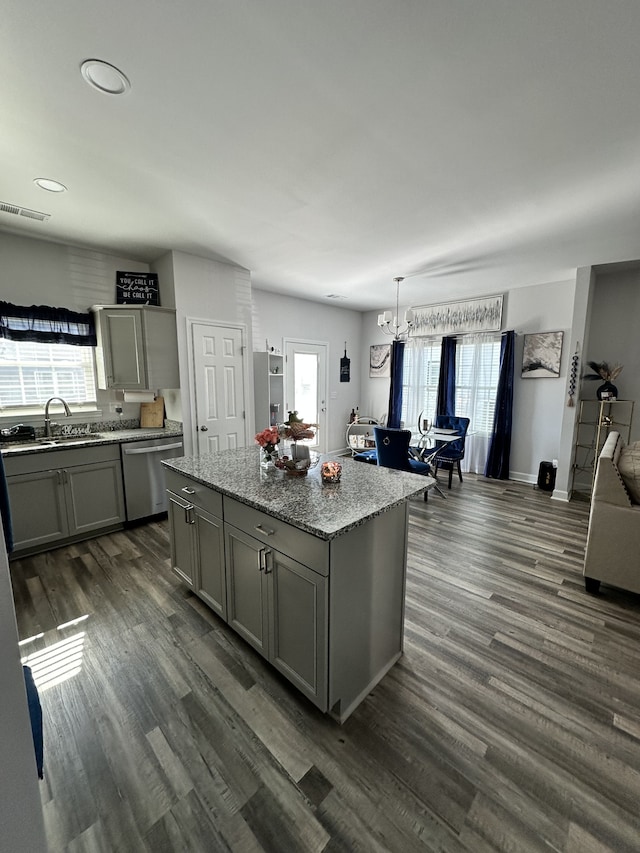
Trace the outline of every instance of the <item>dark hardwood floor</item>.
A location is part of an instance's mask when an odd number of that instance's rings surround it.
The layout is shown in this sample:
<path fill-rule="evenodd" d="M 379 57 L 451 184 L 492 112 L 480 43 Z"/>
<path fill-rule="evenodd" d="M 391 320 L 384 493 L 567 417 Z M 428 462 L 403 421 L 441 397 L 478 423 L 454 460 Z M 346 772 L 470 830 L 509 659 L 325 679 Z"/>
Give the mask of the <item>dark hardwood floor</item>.
<path fill-rule="evenodd" d="M 640 850 L 640 597 L 603 587 L 600 597 L 585 594 L 581 570 L 589 507 L 582 503 L 561 504 L 529 486 L 466 477 L 442 498 L 412 501 L 404 656 L 342 727 L 318 712 L 169 573 L 167 523 L 154 523 L 12 563 L 12 571 L 21 639 L 36 637 L 21 648 L 40 675 L 45 725 L 45 775 L 41 791 L 51 852 L 225 851 L 295 853 L 358 851 L 472 851 L 593 853 Z"/>

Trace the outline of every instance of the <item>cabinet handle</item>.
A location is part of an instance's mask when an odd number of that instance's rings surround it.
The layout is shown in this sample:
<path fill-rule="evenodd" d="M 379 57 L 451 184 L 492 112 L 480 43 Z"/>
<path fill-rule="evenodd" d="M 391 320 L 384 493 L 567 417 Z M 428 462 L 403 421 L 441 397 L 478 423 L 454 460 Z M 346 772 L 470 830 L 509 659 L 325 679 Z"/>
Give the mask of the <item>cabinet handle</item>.
<path fill-rule="evenodd" d="M 194 507 L 193 505 L 189 505 L 184 507 L 185 513 L 185 524 L 194 524 L 195 520 L 191 514 Z"/>
<path fill-rule="evenodd" d="M 187 494 L 191 495 L 196 493 L 196 491 L 197 490 L 186 487 L 184 487 L 180 490 L 183 492 Z"/>
<path fill-rule="evenodd" d="M 266 536 L 270 536 L 274 534 L 276 530 L 265 528 L 263 528 L 261 524 L 258 525 L 253 528 L 259 533 Z"/>
<path fill-rule="evenodd" d="M 58 485 L 62 485 L 64 483 L 63 476 L 63 471 L 61 470 L 57 470 L 57 481 Z"/>
<path fill-rule="evenodd" d="M 261 548 L 258 553 L 259 555 L 259 568 L 260 572 L 264 571 L 265 569 L 265 553 L 266 549 L 265 548 Z"/>
<path fill-rule="evenodd" d="M 264 568 L 265 574 L 273 573 L 272 572 L 272 567 L 270 570 L 268 564 L 268 560 L 267 558 L 273 554 L 271 553 L 273 553 L 271 549 L 265 549 L 264 554 Z"/>

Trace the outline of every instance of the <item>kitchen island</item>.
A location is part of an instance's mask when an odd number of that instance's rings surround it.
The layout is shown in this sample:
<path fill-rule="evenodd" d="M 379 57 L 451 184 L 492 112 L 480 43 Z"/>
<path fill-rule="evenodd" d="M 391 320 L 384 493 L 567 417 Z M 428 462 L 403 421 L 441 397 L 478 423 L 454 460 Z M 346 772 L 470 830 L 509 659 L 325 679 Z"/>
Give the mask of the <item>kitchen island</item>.
<path fill-rule="evenodd" d="M 343 723 L 402 654 L 409 497 L 419 495 L 436 483 L 432 478 L 361 464 L 341 458 L 343 469 L 340 483 L 322 484 L 319 465 L 304 477 L 290 476 L 278 470 L 264 471 L 259 465 L 259 448 L 245 448 L 193 457 L 182 457 L 164 462 L 168 492 L 172 571 L 321 710 Z"/>

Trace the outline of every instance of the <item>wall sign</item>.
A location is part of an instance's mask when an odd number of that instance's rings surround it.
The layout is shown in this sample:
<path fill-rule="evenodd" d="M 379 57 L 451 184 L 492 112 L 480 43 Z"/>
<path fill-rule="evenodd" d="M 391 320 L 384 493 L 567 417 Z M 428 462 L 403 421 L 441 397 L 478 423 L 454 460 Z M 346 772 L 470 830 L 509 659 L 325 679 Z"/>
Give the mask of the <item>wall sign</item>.
<path fill-rule="evenodd" d="M 116 304 L 159 305 L 159 286 L 158 273 L 149 273 L 116 271 Z"/>
<path fill-rule="evenodd" d="M 340 382 L 350 382 L 350 360 L 347 356 L 346 341 L 345 346 L 344 356 L 340 360 Z"/>

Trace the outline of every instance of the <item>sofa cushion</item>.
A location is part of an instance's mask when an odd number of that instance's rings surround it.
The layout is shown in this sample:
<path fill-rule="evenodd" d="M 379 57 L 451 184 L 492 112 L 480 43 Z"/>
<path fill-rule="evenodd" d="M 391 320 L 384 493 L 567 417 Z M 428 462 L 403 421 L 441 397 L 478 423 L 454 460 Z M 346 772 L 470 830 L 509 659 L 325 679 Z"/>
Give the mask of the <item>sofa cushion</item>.
<path fill-rule="evenodd" d="M 617 467 L 632 501 L 637 504 L 640 504 L 640 441 L 633 444 L 622 448 L 619 457 Z"/>

